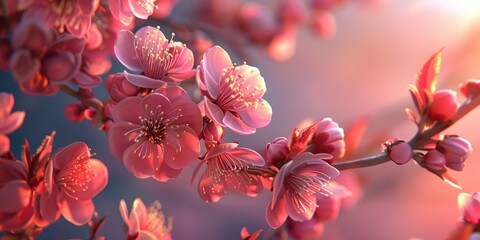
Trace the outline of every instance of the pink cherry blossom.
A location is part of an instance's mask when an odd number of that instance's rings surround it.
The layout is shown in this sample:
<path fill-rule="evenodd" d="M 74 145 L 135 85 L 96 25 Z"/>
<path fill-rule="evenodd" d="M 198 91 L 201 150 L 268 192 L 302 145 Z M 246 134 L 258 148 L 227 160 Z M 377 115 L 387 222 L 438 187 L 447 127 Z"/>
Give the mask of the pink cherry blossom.
<path fill-rule="evenodd" d="M 45 172 L 44 192 L 35 200 L 38 222 L 41 225 L 45 225 L 55 221 L 59 218 L 60 214 L 67 220 L 76 225 L 82 225 L 88 222 L 91 218 L 95 208 L 92 199 L 94 197 L 104 189 L 108 181 L 108 172 L 106 166 L 99 160 L 93 158 L 87 145 L 82 142 L 75 142 L 65 147 L 58 149 L 54 154 Z"/>
<path fill-rule="evenodd" d="M 136 239 L 165 240 L 170 240 L 171 238 L 170 234 L 172 227 L 171 219 L 170 217 L 167 224 L 164 214 L 161 211 L 161 205 L 158 201 L 154 201 L 147 209 L 141 198 L 136 198 L 133 203 L 131 212 L 128 215 L 128 209 L 126 203 L 123 199 L 120 202 L 119 209 L 122 217 L 128 228 L 128 239 Z"/>
<path fill-rule="evenodd" d="M 0 95 L 0 155 L 4 154 L 10 150 L 10 141 L 7 135 L 13 132 L 19 128 L 23 123 L 25 116 L 25 111 L 18 111 L 11 113 L 14 105 L 14 98 L 12 94 L 2 92 Z"/>
<path fill-rule="evenodd" d="M 262 98 L 266 90 L 265 82 L 258 69 L 254 67 L 244 64 L 240 66 L 233 65 L 227 52 L 219 46 L 215 46 L 206 51 L 198 68 L 197 77 L 197 82 L 200 89 L 205 97 L 205 108 L 207 116 L 222 127 L 227 127 L 240 134 L 246 135 L 255 133 L 257 128 L 264 127 L 270 123 L 272 114 L 272 110 L 270 104 Z"/>
<path fill-rule="evenodd" d="M 142 178 L 153 177 L 160 181 L 166 181 L 177 176 L 183 168 L 189 165 L 198 158 L 199 148 L 198 136 L 202 126 L 202 118 L 198 106 L 193 102 L 182 88 L 175 86 L 163 86 L 143 98 L 139 96 L 126 98 L 116 105 L 113 111 L 112 118 L 114 122 L 108 133 L 108 142 L 111 153 L 118 159 L 122 159 L 127 169 L 137 177 Z"/>
<path fill-rule="evenodd" d="M 462 193 L 459 194 L 458 199 L 458 204 L 459 210 L 464 220 L 471 223 L 476 224 L 480 223 L 480 193 L 478 192 L 473 192 L 472 194 Z"/>
<path fill-rule="evenodd" d="M 146 19 L 153 14 L 155 9 L 158 8 L 155 3 L 157 0 L 109 0 L 109 4 L 110 10 L 113 16 L 125 25 L 130 25 L 135 17 L 142 19 Z"/>
<path fill-rule="evenodd" d="M 446 159 L 446 166 L 451 169 L 458 171 L 462 171 L 465 165 L 465 161 L 469 156 L 473 149 L 469 141 L 463 138 L 453 135 L 448 136 L 444 136 L 442 140 L 438 142 L 435 149 L 444 154 Z"/>
<path fill-rule="evenodd" d="M 115 54 L 118 59 L 124 66 L 133 71 L 139 72 L 143 75 L 132 74 L 125 72 L 126 78 L 133 84 L 140 87 L 149 88 L 157 88 L 166 83 L 177 83 L 188 79 L 194 76 L 194 72 L 193 68 L 194 60 L 192 51 L 186 47 L 183 43 L 166 39 L 163 33 L 157 28 L 147 26 L 138 30 L 135 35 L 131 32 L 126 30 L 121 30 L 115 43 L 114 48 Z"/>
<path fill-rule="evenodd" d="M 10 159 L 0 158 L 0 231 L 18 231 L 23 229 L 33 221 L 34 214 L 34 210 L 32 202 L 32 197 L 33 193 L 27 181 L 28 173 L 26 166 L 22 162 Z"/>
<path fill-rule="evenodd" d="M 160 20 L 164 19 L 168 17 L 175 6 L 179 1 L 180 0 L 157 0 L 156 2 L 156 6 L 157 6 L 154 10 L 153 14 L 152 15 L 153 18 Z"/>
<path fill-rule="evenodd" d="M 457 99 L 457 95 L 455 91 L 449 90 L 437 90 L 433 95 L 433 100 L 430 107 L 429 111 L 429 115 L 430 119 L 437 121 L 443 122 L 448 120 L 456 113 L 458 106 Z"/>
<path fill-rule="evenodd" d="M 24 13 L 24 18 L 29 19 L 33 19 L 45 22 L 47 26 L 55 28 L 62 34 L 65 30 L 65 29 L 75 37 L 83 37 L 90 28 L 92 17 L 99 4 L 99 0 L 78 0 L 60 1 L 38 0 Z"/>
<path fill-rule="evenodd" d="M 197 170 L 202 164 L 206 163 L 207 167 L 203 173 L 198 185 L 198 192 L 201 198 L 207 202 L 217 202 L 225 195 L 227 190 L 234 190 L 248 196 L 255 196 L 262 192 L 263 189 L 261 179 L 257 176 L 248 174 L 247 170 L 252 166 L 264 166 L 264 159 L 258 153 L 250 149 L 238 147 L 238 143 L 224 143 L 213 146 L 206 154 L 203 161 L 197 166 Z"/>
<path fill-rule="evenodd" d="M 262 43 L 268 43 L 273 37 L 278 30 L 279 27 L 274 16 L 271 11 L 262 5 L 258 3 L 252 2 L 246 2 L 242 4 L 239 10 L 238 16 L 238 20 L 240 25 L 250 39 L 255 42 Z"/>
<path fill-rule="evenodd" d="M 271 228 L 277 228 L 281 226 L 289 216 L 293 221 L 305 221 L 311 219 L 315 212 L 317 205 L 317 194 L 330 195 L 331 193 L 327 189 L 328 182 L 339 175 L 339 171 L 330 165 L 325 160 L 332 159 L 331 155 L 322 153 L 316 154 L 305 152 L 295 157 L 281 168 L 274 180 L 273 185 L 273 194 L 272 199 L 268 205 L 266 211 L 266 219 Z"/>

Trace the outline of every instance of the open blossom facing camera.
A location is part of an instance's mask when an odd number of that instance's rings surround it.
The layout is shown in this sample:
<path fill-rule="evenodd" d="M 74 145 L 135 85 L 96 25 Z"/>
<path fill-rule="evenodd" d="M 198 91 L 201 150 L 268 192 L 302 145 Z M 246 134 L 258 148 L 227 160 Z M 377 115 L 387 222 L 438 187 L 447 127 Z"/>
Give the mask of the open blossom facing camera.
<path fill-rule="evenodd" d="M 142 75 L 132 74 L 125 72 L 127 79 L 133 84 L 139 87 L 148 88 L 157 88 L 166 83 L 177 83 L 188 79 L 194 76 L 193 66 L 194 62 L 192 51 L 186 47 L 183 43 L 166 39 L 163 33 L 157 28 L 147 26 L 140 29 L 134 34 L 127 30 L 121 30 L 115 43 L 114 50 L 118 59 L 124 66 L 133 71 L 140 72 Z"/>
<path fill-rule="evenodd" d="M 123 199 L 120 202 L 119 209 L 122 217 L 128 228 L 128 239 L 149 240 L 170 240 L 171 238 L 170 234 L 172 227 L 172 222 L 170 218 L 167 225 L 164 214 L 161 211 L 161 205 L 159 201 L 154 201 L 147 209 L 141 198 L 136 198 L 133 203 L 131 212 L 128 215 L 128 209 L 126 203 Z"/>
<path fill-rule="evenodd" d="M 263 166 L 265 162 L 263 158 L 255 151 L 245 148 L 238 147 L 237 143 L 223 143 L 211 147 L 198 167 L 205 163 L 207 166 L 198 184 L 198 192 L 201 198 L 207 202 L 217 202 L 225 195 L 227 190 L 234 190 L 238 192 L 252 197 L 261 193 L 263 189 L 261 179 L 257 176 L 249 175 L 247 171 L 250 166 Z"/>
<path fill-rule="evenodd" d="M 272 199 L 267 206 L 266 213 L 266 219 L 271 228 L 277 228 L 281 226 L 289 216 L 292 220 L 301 222 L 311 219 L 314 214 L 317 207 L 317 194 L 331 195 L 327 188 L 328 182 L 339 175 L 339 171 L 330 165 L 325 160 L 332 159 L 331 155 L 322 153 L 318 154 L 314 154 L 306 152 L 299 155 L 294 158 L 282 167 L 276 176 L 273 183 L 273 194 Z"/>
<path fill-rule="evenodd" d="M 272 110 L 270 104 L 262 98 L 266 90 L 265 82 L 258 69 L 245 64 L 238 66 L 233 65 L 228 53 L 219 46 L 216 46 L 206 51 L 198 68 L 197 77 L 197 82 L 200 89 L 205 97 L 205 108 L 207 116 L 222 127 L 227 127 L 236 132 L 244 135 L 256 133 L 256 128 L 264 127 L 270 123 L 272 114 Z"/>
<path fill-rule="evenodd" d="M 82 142 L 76 142 L 57 150 L 54 155 L 45 172 L 45 181 L 44 185 L 45 191 L 39 195 L 35 202 L 36 206 L 36 225 L 47 225 L 57 220 L 61 214 L 68 221 L 76 225 L 82 225 L 88 222 L 92 216 L 95 208 L 92 199 L 104 189 L 108 181 L 108 171 L 105 165 L 99 160 L 93 158 L 87 145 Z"/>
<path fill-rule="evenodd" d="M 113 109 L 113 125 L 109 128 L 108 141 L 110 151 L 116 158 L 122 159 L 127 169 L 133 173 L 136 177 L 145 178 L 152 176 L 159 181 L 166 181 L 177 176 L 183 168 L 189 165 L 198 158 L 199 148 L 198 136 L 202 125 L 202 118 L 198 106 L 193 102 L 182 88 L 175 86 L 165 86 L 144 97 L 131 97 L 123 100 Z"/>

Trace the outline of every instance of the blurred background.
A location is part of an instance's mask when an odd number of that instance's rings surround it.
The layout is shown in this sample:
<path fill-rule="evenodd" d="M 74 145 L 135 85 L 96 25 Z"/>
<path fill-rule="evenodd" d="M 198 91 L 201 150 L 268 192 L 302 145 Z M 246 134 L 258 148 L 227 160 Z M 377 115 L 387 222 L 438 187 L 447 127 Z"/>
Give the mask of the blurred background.
<path fill-rule="evenodd" d="M 404 108 L 412 106 L 407 87 L 415 82 L 415 75 L 426 60 L 440 48 L 445 47 L 438 88 L 458 89 L 457 85 L 471 78 L 480 78 L 480 1 L 456 0 L 378 0 L 374 1 L 351 1 L 332 11 L 336 21 L 336 34 L 329 38 L 318 38 L 306 29 L 299 29 L 295 53 L 290 59 L 282 62 L 274 61 L 256 47 L 246 48 L 244 54 L 233 57 L 238 64 L 244 61 L 259 68 L 267 84 L 266 99 L 274 109 L 272 123 L 251 136 L 240 137 L 227 130 L 227 141 L 238 141 L 241 145 L 262 152 L 265 144 L 277 137 L 289 137 L 294 127 L 307 118 L 315 120 L 330 117 L 345 128 L 360 118 L 368 118 L 370 124 L 365 136 L 365 145 L 373 142 L 373 148 L 366 146 L 357 153 L 362 157 L 380 153 L 382 142 L 391 136 L 409 140 L 415 134 L 415 125 L 408 121 Z M 173 239 L 239 239 L 241 227 L 245 226 L 252 232 L 262 228 L 269 231 L 263 214 L 272 194 L 265 190 L 259 197 L 251 198 L 231 192 L 218 203 L 205 203 L 197 196 L 196 183 L 189 185 L 194 166 L 184 170 L 178 178 L 163 184 L 152 179 L 137 179 L 125 169 L 122 162 L 116 159 L 109 153 L 105 134 L 91 127 L 88 122 L 74 123 L 67 121 L 63 114 L 64 107 L 74 100 L 61 92 L 54 97 L 30 96 L 21 93 L 16 83 L 8 73 L 1 72 L 1 92 L 9 92 L 15 95 L 15 110 L 27 111 L 24 125 L 10 136 L 13 153 L 19 157 L 24 138 L 28 139 L 33 149 L 40 144 L 44 136 L 55 130 L 54 149 L 78 141 L 85 141 L 109 169 L 109 184 L 94 200 L 99 215 L 108 215 L 102 234 L 109 239 L 125 239 L 124 224 L 117 209 L 120 200 L 125 199 L 130 209 L 135 198 L 141 197 L 147 205 L 157 199 L 161 202 L 164 215 L 173 218 Z M 424 239 L 441 239 L 454 229 L 458 218 L 457 197 L 461 191 L 446 184 L 437 177 L 411 162 L 401 166 L 390 163 L 358 170 L 350 170 L 363 187 L 354 191 L 354 199 L 343 207 L 337 220 L 326 224 L 323 239 L 408 239 L 414 237 Z M 457 134 L 471 141 L 474 150 L 463 171 L 452 173 L 462 182 L 463 192 L 480 191 L 478 172 L 480 168 L 480 110 L 476 110 L 444 133 Z M 62 219 L 44 230 L 40 239 L 87 238 L 88 227 L 76 227 Z M 183 0 L 174 9 L 172 15 L 188 17 L 188 8 L 199 5 L 199 1 Z M 94 90 L 101 100 L 107 97 L 106 90 L 101 86 Z M 116 62 L 111 72 L 123 71 L 123 67 Z M 275 6 L 275 0 L 258 1 L 267 6 Z M 223 46 L 228 50 L 233 48 L 227 44 Z"/>

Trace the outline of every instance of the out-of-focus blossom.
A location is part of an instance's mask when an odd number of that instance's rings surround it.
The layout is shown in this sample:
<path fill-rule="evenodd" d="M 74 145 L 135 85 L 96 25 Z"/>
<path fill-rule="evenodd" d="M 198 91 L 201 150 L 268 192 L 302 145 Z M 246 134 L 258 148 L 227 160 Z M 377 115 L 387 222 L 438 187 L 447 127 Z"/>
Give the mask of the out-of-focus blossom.
<path fill-rule="evenodd" d="M 110 95 L 110 96 L 114 101 L 119 102 L 124 99 L 131 96 L 136 96 L 139 92 L 139 91 L 138 87 L 128 82 L 123 73 L 118 73 L 108 76 L 105 82 L 105 86 Z"/>
<path fill-rule="evenodd" d="M 331 13 L 327 11 L 322 10 L 320 11 L 316 11 L 313 15 L 310 26 L 310 28 L 314 34 L 321 38 L 330 38 L 334 36 L 336 32 L 336 21 L 334 17 Z"/>
<path fill-rule="evenodd" d="M 309 220 L 304 221 L 300 222 L 289 220 L 287 225 L 290 235 L 296 239 L 301 240 L 309 240 L 316 239 L 322 236 L 324 232 L 324 227 L 325 229 L 324 223 L 314 217 Z"/>
<path fill-rule="evenodd" d="M 480 193 L 478 192 L 473 192 L 472 194 L 462 193 L 459 194 L 458 199 L 458 204 L 459 210 L 464 220 L 471 223 L 476 224 L 480 223 Z"/>
<path fill-rule="evenodd" d="M 45 190 L 36 200 L 37 216 L 38 220 L 44 224 L 48 224 L 57 220 L 61 214 L 68 221 L 76 225 L 82 225 L 88 222 L 91 218 L 95 208 L 92 199 L 94 197 L 104 189 L 108 181 L 108 172 L 106 166 L 99 160 L 92 158 L 89 148 L 84 142 L 75 142 L 65 147 L 58 149 L 53 156 L 45 172 L 45 180 L 44 184 Z"/>
<path fill-rule="evenodd" d="M 212 121 L 211 121 L 204 125 L 201 133 L 200 138 L 204 140 L 207 148 L 207 150 L 212 147 L 216 145 L 221 143 L 221 139 L 222 139 L 224 135 L 224 131 L 222 127 Z"/>
<path fill-rule="evenodd" d="M 85 39 L 75 37 L 69 34 L 62 34 L 56 37 L 53 34 L 46 26 L 39 22 L 35 22 L 31 21 L 22 21 L 22 23 L 13 33 L 12 42 L 15 50 L 10 59 L 9 66 L 15 79 L 19 82 L 21 89 L 25 92 L 31 94 L 54 94 L 58 89 L 58 85 L 70 82 L 77 83 L 80 87 L 91 88 L 99 84 L 101 79 L 95 76 L 90 76 L 86 73 L 82 72 L 82 54 L 85 44 Z"/>
<path fill-rule="evenodd" d="M 327 153 L 333 156 L 332 161 L 342 158 L 345 153 L 345 148 L 344 133 L 343 129 L 339 127 L 339 125 L 330 118 L 324 118 L 316 124 L 316 130 L 311 139 L 311 141 L 307 150 L 315 154 L 318 153 Z"/>
<path fill-rule="evenodd" d="M 11 53 L 12 55 L 13 49 L 8 39 L 7 39 L 0 39 L 0 70 L 8 70 L 8 63 Z"/>
<path fill-rule="evenodd" d="M 118 159 L 122 159 L 127 169 L 133 173 L 136 177 L 145 178 L 152 176 L 159 181 L 166 181 L 177 176 L 183 168 L 189 165 L 198 158 L 199 148 L 198 134 L 200 133 L 202 125 L 202 118 L 198 106 L 190 100 L 189 96 L 182 88 L 175 86 L 164 86 L 143 98 L 139 96 L 127 98 L 118 103 L 112 113 L 113 124 L 108 131 L 108 141 L 110 152 Z"/>
<path fill-rule="evenodd" d="M 204 96 L 205 108 L 207 116 L 216 123 L 223 127 L 227 127 L 240 134 L 246 135 L 255 133 L 257 128 L 264 127 L 270 123 L 272 114 L 272 110 L 270 104 L 262 98 L 266 90 L 265 82 L 258 69 L 254 67 L 244 64 L 240 66 L 233 65 L 227 52 L 218 46 L 216 46 L 206 51 L 198 68 L 197 75 L 197 83 Z"/>
<path fill-rule="evenodd" d="M 66 106 L 64 110 L 64 114 L 67 119 L 73 122 L 80 122 L 84 120 L 85 119 L 89 120 L 93 120 L 97 111 L 94 108 L 84 104 L 80 102 L 75 102 L 77 103 L 71 103 Z"/>
<path fill-rule="evenodd" d="M 440 171 L 444 169 L 446 164 L 446 158 L 444 154 L 436 150 L 431 150 L 427 152 L 424 157 L 424 162 L 423 162 L 427 168 L 437 171 Z"/>
<path fill-rule="evenodd" d="M 442 122 L 446 121 L 452 117 L 456 112 L 458 107 L 457 98 L 456 92 L 449 90 L 437 90 L 433 95 L 433 100 L 430 107 L 429 112 L 429 117 L 433 120 Z"/>
<path fill-rule="evenodd" d="M 193 66 L 194 62 L 192 51 L 186 47 L 183 43 L 166 39 L 163 33 L 157 28 L 147 26 L 138 30 L 135 35 L 131 32 L 126 30 L 121 30 L 115 43 L 114 50 L 118 59 L 124 66 L 133 71 L 142 72 L 142 75 L 130 74 L 125 72 L 126 78 L 133 84 L 140 87 L 149 88 L 157 88 L 166 83 L 177 83 L 188 79 L 194 76 Z"/>
<path fill-rule="evenodd" d="M 125 25 L 130 25 L 135 17 L 142 19 L 146 19 L 154 13 L 155 8 L 158 8 L 155 3 L 158 0 L 144 0 L 140 1 L 136 0 L 109 0 L 109 4 L 110 10 L 113 16 Z"/>
<path fill-rule="evenodd" d="M 128 239 L 134 239 L 165 240 L 170 240 L 171 238 L 170 233 L 172 229 L 172 222 L 170 217 L 168 220 L 168 224 L 163 213 L 161 210 L 161 205 L 158 200 L 153 202 L 147 209 L 141 198 L 136 198 L 133 203 L 130 214 L 128 213 L 128 209 L 125 201 L 122 199 L 119 206 L 120 213 L 128 228 Z"/>
<path fill-rule="evenodd" d="M 263 189 L 261 179 L 257 176 L 248 174 L 247 170 L 252 166 L 263 166 L 265 162 L 263 158 L 255 151 L 245 148 L 238 147 L 237 143 L 223 143 L 212 147 L 206 154 L 203 161 L 197 166 L 197 170 L 204 162 L 207 166 L 201 177 L 198 186 L 198 192 L 201 198 L 207 202 L 217 202 L 225 195 L 227 190 L 234 190 L 248 196 L 255 196 L 262 192 Z"/>
<path fill-rule="evenodd" d="M 453 170 L 462 171 L 465 165 L 465 161 L 473 150 L 473 149 L 469 141 L 463 138 L 453 135 L 448 136 L 444 136 L 443 139 L 437 142 L 436 149 L 437 150 L 445 155 L 446 161 L 446 166 Z"/>
<path fill-rule="evenodd" d="M 273 194 L 272 199 L 268 205 L 266 211 L 266 219 L 271 228 L 277 228 L 281 226 L 289 216 L 293 221 L 305 221 L 311 219 L 315 212 L 317 204 L 317 194 L 322 194 L 327 196 L 331 194 L 326 188 L 330 180 L 331 180 L 339 175 L 339 171 L 324 161 L 333 158 L 328 154 L 314 154 L 308 152 L 298 155 L 282 167 L 276 176 L 273 183 Z"/>
<path fill-rule="evenodd" d="M 240 26 L 245 31 L 247 35 L 252 41 L 260 43 L 266 43 L 270 41 L 278 30 L 279 27 L 272 12 L 261 5 L 257 3 L 251 2 L 243 3 L 239 10 L 238 19 Z"/>
<path fill-rule="evenodd" d="M 407 163 L 412 157 L 413 155 L 413 150 L 411 146 L 406 142 L 402 140 L 397 139 L 393 139 L 384 143 L 385 151 L 393 162 L 400 165 Z"/>
<path fill-rule="evenodd" d="M 24 19 L 35 19 L 44 22 L 49 27 L 55 28 L 62 34 L 65 30 L 65 29 L 75 37 L 83 37 L 90 28 L 92 17 L 99 4 L 99 0 L 77 0 L 61 1 L 37 0 L 24 14 Z"/>
<path fill-rule="evenodd" d="M 188 41 L 188 45 L 192 48 L 196 56 L 203 56 L 206 51 L 213 46 L 212 40 L 209 38 L 207 34 L 201 31 L 194 31 L 191 36 L 190 40 Z M 199 57 L 195 60 L 199 62 L 195 62 L 197 63 L 201 62 L 200 61 Z"/>
<path fill-rule="evenodd" d="M 291 58 L 294 54 L 296 49 L 297 35 L 298 30 L 296 25 L 291 24 L 287 24 L 281 27 L 277 33 L 268 44 L 267 49 L 269 55 L 273 60 L 281 62 L 285 61 Z"/>
<path fill-rule="evenodd" d="M 290 149 L 289 151 L 289 146 L 287 138 L 283 137 L 280 137 L 275 139 L 271 142 L 267 144 L 264 150 L 264 154 L 266 157 L 267 163 L 270 165 L 277 166 L 275 167 L 280 168 L 287 159 Z"/>
<path fill-rule="evenodd" d="M 467 82 L 460 84 L 459 89 L 463 96 L 468 97 L 476 97 L 480 95 L 480 80 L 474 79 L 469 79 Z"/>
<path fill-rule="evenodd" d="M 308 16 L 308 12 L 305 3 L 305 1 L 301 0 L 283 0 L 280 5 L 278 12 L 278 16 L 282 24 L 293 24 L 297 25 L 302 23 L 306 20 Z"/>
<path fill-rule="evenodd" d="M 11 113 L 14 105 L 14 98 L 12 94 L 2 92 L 0 95 L 0 155 L 4 154 L 10 150 L 10 141 L 7 135 L 13 132 L 19 128 L 23 123 L 25 116 L 25 111 L 18 111 Z"/>
<path fill-rule="evenodd" d="M 23 229 L 32 222 L 34 214 L 34 210 L 32 202 L 32 190 L 27 182 L 28 174 L 27 168 L 22 162 L 15 160 L 0 158 L 0 231 L 18 231 Z"/>
<path fill-rule="evenodd" d="M 179 1 L 180 0 L 157 0 L 155 4 L 156 4 L 157 7 L 154 10 L 152 17 L 153 18 L 160 20 L 167 18 L 170 14 L 172 10 Z"/>
<path fill-rule="evenodd" d="M 243 227 L 241 230 L 240 235 L 242 240 L 256 240 L 259 236 L 263 230 L 264 229 L 260 229 L 255 232 L 251 234 L 249 232 L 246 227 Z"/>

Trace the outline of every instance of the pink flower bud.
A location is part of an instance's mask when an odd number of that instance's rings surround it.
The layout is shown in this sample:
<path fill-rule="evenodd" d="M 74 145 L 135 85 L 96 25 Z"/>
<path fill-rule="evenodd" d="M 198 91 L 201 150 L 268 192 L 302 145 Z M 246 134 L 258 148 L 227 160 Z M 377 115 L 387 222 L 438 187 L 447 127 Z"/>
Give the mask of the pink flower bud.
<path fill-rule="evenodd" d="M 116 73 L 118 74 L 113 74 L 107 77 L 105 84 L 107 90 L 114 101 L 118 102 L 130 96 L 135 96 L 137 95 L 139 91 L 137 87 L 128 81 L 123 73 Z"/>
<path fill-rule="evenodd" d="M 249 37 L 252 41 L 257 42 L 264 43 L 269 41 L 273 37 L 277 30 L 277 25 L 274 17 L 272 13 L 267 9 L 258 3 L 249 2 L 243 4 L 239 12 L 239 22 L 241 26 L 245 31 Z"/>
<path fill-rule="evenodd" d="M 205 126 L 202 130 L 201 135 L 205 142 L 205 144 L 208 148 L 218 144 L 221 143 L 221 139 L 222 139 L 224 135 L 224 131 L 222 127 L 219 125 L 212 121 L 205 125 Z"/>
<path fill-rule="evenodd" d="M 112 116 L 113 110 L 116 105 L 115 103 L 106 103 L 103 109 L 103 112 L 104 116 L 111 118 Z"/>
<path fill-rule="evenodd" d="M 427 152 L 427 153 L 424 157 L 424 164 L 425 164 L 427 168 L 438 171 L 444 170 L 446 162 L 446 158 L 445 155 L 440 152 L 436 150 L 431 150 Z"/>
<path fill-rule="evenodd" d="M 302 0 L 284 0 L 280 5 L 278 14 L 281 22 L 284 24 L 300 24 L 306 20 L 308 13 L 305 4 L 306 3 Z"/>
<path fill-rule="evenodd" d="M 336 32 L 336 21 L 334 17 L 330 12 L 321 10 L 323 11 L 318 11 L 314 14 L 313 19 L 311 23 L 311 29 L 318 37 L 328 39 L 326 38 L 330 38 L 334 36 Z"/>
<path fill-rule="evenodd" d="M 460 87 L 460 92 L 466 97 L 474 97 L 479 95 L 480 93 L 480 80 L 474 79 L 469 79 L 467 82 L 460 84 L 459 89 Z"/>
<path fill-rule="evenodd" d="M 344 156 L 345 150 L 344 132 L 342 128 L 338 127 L 340 126 L 330 118 L 324 118 L 316 124 L 316 132 L 313 134 L 309 148 L 306 150 L 315 154 L 320 153 L 326 153 L 330 154 L 334 157 L 329 163 Z"/>
<path fill-rule="evenodd" d="M 65 107 L 64 114 L 67 119 L 73 122 L 79 122 L 83 121 L 84 117 L 85 117 L 83 111 L 84 113 L 84 108 L 78 103 L 70 103 Z"/>
<path fill-rule="evenodd" d="M 446 166 L 451 169 L 458 171 L 462 171 L 465 164 L 464 162 L 468 157 L 473 150 L 471 145 L 469 141 L 463 138 L 456 136 L 445 136 L 443 140 L 439 141 L 436 146 L 436 149 L 445 155 L 446 161 Z"/>
<path fill-rule="evenodd" d="M 96 110 L 94 108 L 88 107 L 90 108 L 86 108 L 83 113 L 86 119 L 88 120 L 92 120 L 94 119 L 96 114 Z"/>
<path fill-rule="evenodd" d="M 476 224 L 480 223 L 480 193 L 478 192 L 473 192 L 471 195 L 466 193 L 460 193 L 458 197 L 458 204 L 459 210 L 464 220 L 471 223 Z"/>
<path fill-rule="evenodd" d="M 456 98 L 457 96 L 455 91 L 449 90 L 438 90 L 433 95 L 433 101 L 430 106 L 429 115 L 430 119 L 437 121 L 443 122 L 448 120 L 457 112 L 458 104 Z"/>
<path fill-rule="evenodd" d="M 390 141 L 384 144 L 385 148 L 386 146 L 386 151 L 391 160 L 397 164 L 400 165 L 407 163 L 412 157 L 413 155 L 413 150 L 411 146 L 409 144 L 402 140 L 393 140 L 395 141 Z"/>
<path fill-rule="evenodd" d="M 285 137 L 280 137 L 275 139 L 271 142 L 267 144 L 264 150 L 264 154 L 265 154 L 267 161 L 268 165 L 269 164 L 277 165 L 277 163 L 284 163 L 289 152 L 288 141 Z"/>

